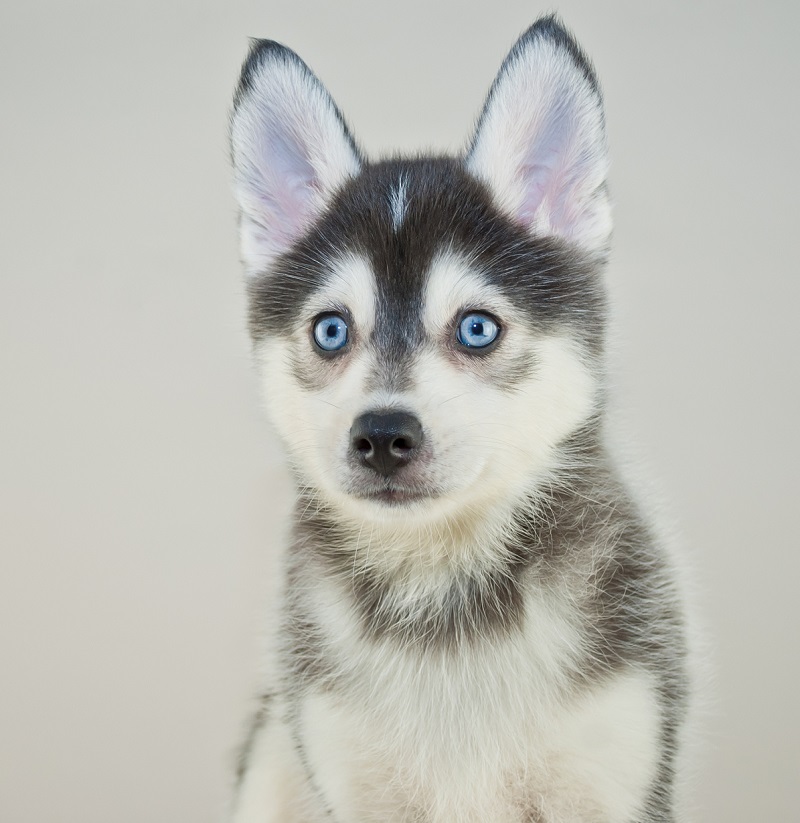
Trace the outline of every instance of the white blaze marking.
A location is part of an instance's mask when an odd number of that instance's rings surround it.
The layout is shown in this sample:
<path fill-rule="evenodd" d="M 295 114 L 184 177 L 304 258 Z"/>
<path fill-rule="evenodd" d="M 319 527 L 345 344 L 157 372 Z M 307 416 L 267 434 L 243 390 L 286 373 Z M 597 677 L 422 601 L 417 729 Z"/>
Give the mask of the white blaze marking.
<path fill-rule="evenodd" d="M 396 186 L 391 190 L 389 200 L 393 228 L 396 232 L 401 225 L 405 216 L 406 206 L 406 178 L 401 175 Z"/>

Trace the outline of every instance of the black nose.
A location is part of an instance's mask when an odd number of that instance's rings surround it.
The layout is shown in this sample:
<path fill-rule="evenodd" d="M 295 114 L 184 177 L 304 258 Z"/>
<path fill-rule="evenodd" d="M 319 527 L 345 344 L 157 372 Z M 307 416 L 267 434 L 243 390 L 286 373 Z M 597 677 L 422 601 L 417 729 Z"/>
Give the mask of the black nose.
<path fill-rule="evenodd" d="M 413 455 L 413 451 L 421 444 L 423 437 L 422 425 L 415 416 L 406 412 L 392 412 L 368 412 L 357 418 L 350 430 L 351 444 L 353 451 L 360 461 L 386 477 L 390 476 L 397 468 L 409 462 Z"/>

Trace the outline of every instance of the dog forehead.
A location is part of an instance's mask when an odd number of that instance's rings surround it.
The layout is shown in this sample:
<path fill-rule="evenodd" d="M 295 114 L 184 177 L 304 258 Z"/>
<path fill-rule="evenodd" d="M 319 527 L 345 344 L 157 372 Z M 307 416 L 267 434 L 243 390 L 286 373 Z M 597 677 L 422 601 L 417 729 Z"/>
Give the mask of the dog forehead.
<path fill-rule="evenodd" d="M 386 161 L 370 166 L 344 188 L 328 215 L 331 223 L 324 233 L 338 237 L 346 248 L 353 250 L 370 263 L 376 304 L 376 332 L 389 331 L 398 332 L 410 325 L 421 325 L 429 301 L 444 302 L 448 279 L 458 281 L 458 291 L 478 292 L 478 279 L 469 263 L 487 228 L 494 223 L 484 189 L 456 162 L 443 158 L 413 160 Z M 431 278 L 441 287 L 431 290 Z"/>
<path fill-rule="evenodd" d="M 448 276 L 455 276 L 462 289 L 467 274 L 455 270 L 469 268 L 463 261 L 493 254 L 499 222 L 484 187 L 467 173 L 459 161 L 445 158 L 421 158 L 371 163 L 342 187 L 325 213 L 285 257 L 281 258 L 272 272 L 250 283 L 251 328 L 256 338 L 266 333 L 285 334 L 308 320 L 309 314 L 346 308 L 378 347 L 407 353 L 423 340 L 429 324 L 424 321 L 425 307 L 434 294 L 446 293 Z M 446 283 L 438 291 L 428 288 L 431 275 Z M 447 299 L 436 300 L 436 305 L 447 305 Z M 442 260 L 449 259 L 451 264 L 443 267 Z"/>

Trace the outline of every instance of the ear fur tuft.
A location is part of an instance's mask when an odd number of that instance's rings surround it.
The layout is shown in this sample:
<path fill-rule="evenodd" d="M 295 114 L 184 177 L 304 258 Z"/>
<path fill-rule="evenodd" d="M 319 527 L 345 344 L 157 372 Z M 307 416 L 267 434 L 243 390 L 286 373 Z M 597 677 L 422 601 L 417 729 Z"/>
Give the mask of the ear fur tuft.
<path fill-rule="evenodd" d="M 610 207 L 606 187 L 608 163 L 602 98 L 594 69 L 581 48 L 553 14 L 538 20 L 522 35 L 507 56 L 491 88 L 467 154 L 467 168 L 488 185 L 498 205 L 535 235 L 559 237 L 593 251 L 604 251 L 611 231 Z"/>
<path fill-rule="evenodd" d="M 291 50 L 273 41 L 254 40 L 242 69 L 232 111 L 230 135 L 235 191 L 241 212 L 240 231 L 242 255 L 248 274 L 256 274 L 267 270 L 276 257 L 287 251 L 322 213 L 336 191 L 348 178 L 358 173 L 363 160 L 341 114 L 325 88 L 301 59 Z"/>

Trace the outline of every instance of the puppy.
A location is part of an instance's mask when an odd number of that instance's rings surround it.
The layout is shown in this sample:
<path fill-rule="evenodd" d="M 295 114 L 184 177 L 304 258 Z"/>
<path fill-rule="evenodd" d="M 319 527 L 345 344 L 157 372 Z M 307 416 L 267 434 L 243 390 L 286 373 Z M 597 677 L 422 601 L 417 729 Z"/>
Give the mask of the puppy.
<path fill-rule="evenodd" d="M 606 300 L 603 278 L 611 229 L 603 106 L 594 69 L 575 41 L 554 17 L 544 17 L 519 38 L 499 71 L 464 154 L 367 161 L 326 89 L 295 53 L 273 41 L 255 41 L 242 71 L 232 113 L 231 144 L 254 350 L 269 415 L 286 446 L 298 490 L 292 534 L 283 559 L 281 612 L 268 684 L 241 758 L 233 823 L 666 823 L 676 820 L 675 765 L 689 692 L 681 601 L 668 554 L 626 489 L 604 439 Z"/>

